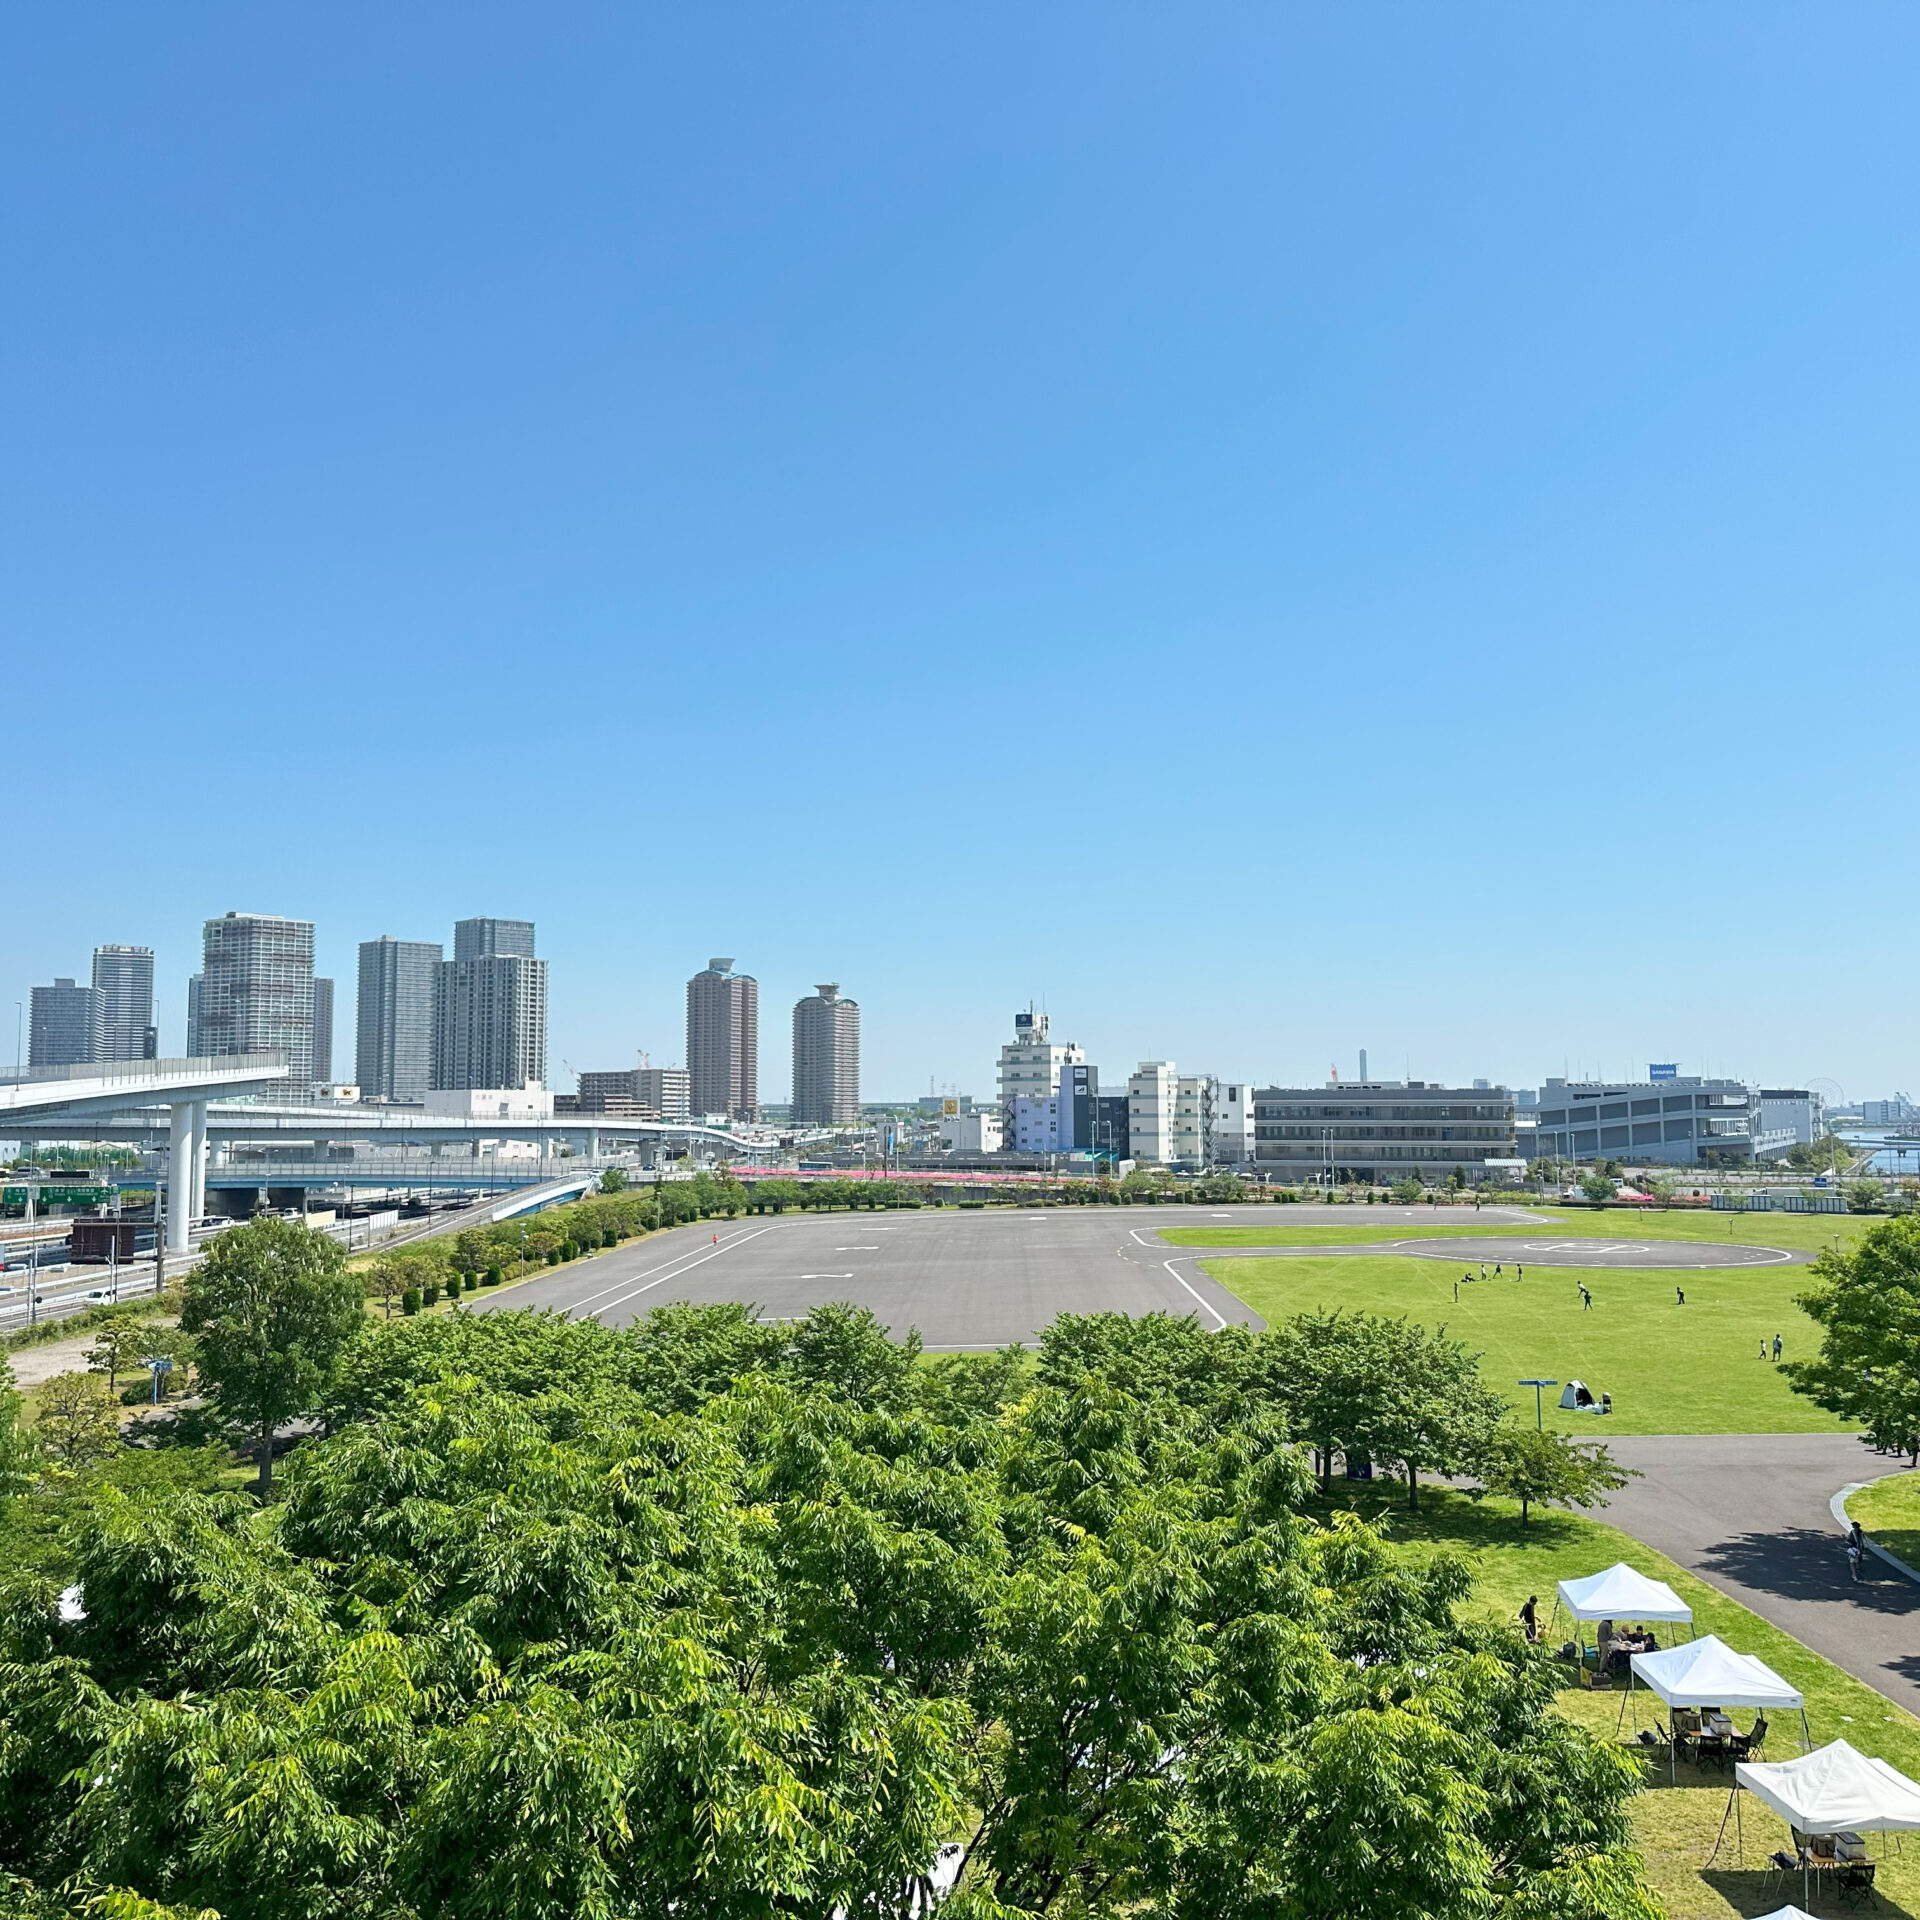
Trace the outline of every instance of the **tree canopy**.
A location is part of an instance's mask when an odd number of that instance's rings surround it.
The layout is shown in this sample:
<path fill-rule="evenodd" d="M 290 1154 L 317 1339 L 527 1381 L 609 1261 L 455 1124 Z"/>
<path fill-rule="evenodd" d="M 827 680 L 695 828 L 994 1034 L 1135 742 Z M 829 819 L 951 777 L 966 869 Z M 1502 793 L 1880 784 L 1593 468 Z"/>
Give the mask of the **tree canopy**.
<path fill-rule="evenodd" d="M 1824 1250 L 1811 1265 L 1816 1285 L 1797 1302 L 1822 1329 L 1821 1351 L 1809 1360 L 1789 1363 L 1782 1368 L 1793 1387 L 1832 1412 L 1861 1421 L 1881 1444 L 1900 1447 L 1920 1461 L 1920 1216 L 1902 1215 L 1871 1225 L 1849 1246 Z"/>
<path fill-rule="evenodd" d="M 1067 1317 L 1032 1355 L 923 1358 L 852 1307 L 772 1326 L 741 1308 L 676 1306 L 623 1331 L 519 1311 L 362 1324 L 314 1394 L 329 1430 L 294 1454 L 274 1504 L 183 1483 L 126 1487 L 105 1474 L 67 1503 L 56 1548 L 0 1573 L 0 1880 L 110 1891 L 129 1917 L 165 1907 L 280 1920 L 526 1920 L 918 1914 L 940 1844 L 964 1849 L 955 1916 L 1167 1914 L 1209 1920 L 1642 1920 L 1655 1914 L 1626 1843 L 1632 1761 L 1553 1713 L 1550 1665 L 1514 1633 L 1461 1610 L 1470 1577 L 1456 1558 L 1403 1555 L 1356 1517 L 1310 1518 L 1313 1482 L 1291 1433 L 1302 1344 L 1287 1333 L 1208 1335 L 1186 1320 Z M 1379 1454 L 1438 1469 L 1465 1438 L 1398 1404 L 1366 1431 Z M 1354 1335 L 1385 1361 L 1452 1368 L 1452 1353 L 1385 1321 Z M 240 1310 L 200 1311 L 203 1344 Z"/>
<path fill-rule="evenodd" d="M 180 1325 L 195 1341 L 195 1364 L 224 1412 L 255 1434 L 262 1492 L 270 1487 L 275 1433 L 282 1424 L 316 1407 L 343 1348 L 362 1323 L 363 1282 L 347 1270 L 344 1252 L 335 1241 L 296 1222 L 265 1215 L 219 1234 L 185 1285 Z"/>

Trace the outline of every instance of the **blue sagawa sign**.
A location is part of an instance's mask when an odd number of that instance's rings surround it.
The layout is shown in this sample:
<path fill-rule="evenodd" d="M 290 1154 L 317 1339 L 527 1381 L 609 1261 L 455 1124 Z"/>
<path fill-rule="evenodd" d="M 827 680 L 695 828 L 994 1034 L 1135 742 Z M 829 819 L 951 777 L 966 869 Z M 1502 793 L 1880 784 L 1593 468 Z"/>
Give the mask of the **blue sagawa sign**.
<path fill-rule="evenodd" d="M 1677 1063 L 1654 1063 L 1649 1066 L 1649 1081 L 1673 1080 L 1677 1077 Z"/>

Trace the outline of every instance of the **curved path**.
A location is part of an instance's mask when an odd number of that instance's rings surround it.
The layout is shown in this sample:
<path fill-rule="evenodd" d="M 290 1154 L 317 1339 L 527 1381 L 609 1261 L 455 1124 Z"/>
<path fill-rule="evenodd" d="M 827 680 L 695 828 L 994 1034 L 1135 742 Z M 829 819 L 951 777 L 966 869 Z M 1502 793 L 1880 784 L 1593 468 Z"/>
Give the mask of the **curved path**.
<path fill-rule="evenodd" d="M 1869 1556 L 1867 1578 L 1853 1584 L 1829 1502 L 1841 1486 L 1902 1470 L 1896 1458 L 1875 1454 L 1854 1434 L 1625 1436 L 1608 1441 L 1615 1458 L 1645 1475 L 1614 1495 L 1597 1516 L 1650 1545 L 1908 1710 L 1920 1715 L 1920 1588 Z M 1815 1728 L 1817 1742 L 1845 1733 L 1843 1727 Z"/>
<path fill-rule="evenodd" d="M 1461 1263 L 1555 1267 L 1690 1270 L 1764 1267 L 1808 1262 L 1813 1256 L 1799 1251 L 1718 1242 L 1650 1241 L 1555 1237 L 1532 1238 L 1461 1236 L 1362 1243 L 1197 1249 L 1209 1258 L 1287 1258 L 1395 1256 Z"/>

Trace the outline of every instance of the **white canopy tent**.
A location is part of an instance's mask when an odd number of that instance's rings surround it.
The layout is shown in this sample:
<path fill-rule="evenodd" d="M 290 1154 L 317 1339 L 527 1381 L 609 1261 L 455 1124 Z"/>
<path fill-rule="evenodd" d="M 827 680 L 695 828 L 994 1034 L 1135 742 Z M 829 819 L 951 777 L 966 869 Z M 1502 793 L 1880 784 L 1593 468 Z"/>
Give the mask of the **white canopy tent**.
<path fill-rule="evenodd" d="M 1757 1657 L 1739 1653 L 1712 1634 L 1668 1649 L 1631 1655 L 1629 1689 L 1621 1704 L 1621 1719 L 1625 1717 L 1636 1686 L 1644 1684 L 1669 1708 L 1705 1707 L 1800 1711 L 1805 1746 L 1811 1746 L 1803 1696 Z M 1671 1742 L 1670 1775 L 1677 1774 L 1677 1740 Z"/>
<path fill-rule="evenodd" d="M 1736 1813 L 1740 1790 L 1751 1792 L 1802 1834 L 1810 1836 L 1843 1833 L 1920 1831 L 1920 1786 L 1881 1760 L 1862 1755 L 1843 1739 L 1784 1763 L 1738 1763 L 1728 1811 Z M 1811 1871 L 1803 1855 L 1804 1895 L 1810 1895 Z"/>
<path fill-rule="evenodd" d="M 1652 1579 L 1623 1562 L 1591 1576 L 1558 1582 L 1555 1615 L 1563 1606 L 1575 1622 L 1609 1620 L 1688 1623 L 1691 1636 L 1692 1611 L 1667 1584 Z"/>

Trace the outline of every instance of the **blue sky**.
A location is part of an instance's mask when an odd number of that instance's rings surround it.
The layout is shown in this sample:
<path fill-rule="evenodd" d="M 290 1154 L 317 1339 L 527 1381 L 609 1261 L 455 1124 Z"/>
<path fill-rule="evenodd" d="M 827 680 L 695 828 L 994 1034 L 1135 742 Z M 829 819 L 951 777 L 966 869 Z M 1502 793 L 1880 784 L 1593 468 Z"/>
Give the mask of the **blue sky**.
<path fill-rule="evenodd" d="M 1875 1094 L 1920 1082 L 1909 990 L 1920 912 L 1903 814 L 1914 725 L 1920 267 L 1911 224 L 1920 20 L 1904 7 L 570 7 L 15 8 L 2 25 L 0 650 L 10 910 L 0 920 L 7 1000 L 119 938 L 158 950 L 164 1043 L 177 1047 L 201 919 L 231 907 L 314 918 L 324 967 L 348 982 L 361 937 L 439 937 L 470 912 L 533 916 L 552 969 L 553 1071 L 680 1056 L 683 979 L 717 952 L 762 980 L 764 1093 L 784 1091 L 790 1001 L 828 978 L 864 1003 L 868 1093 L 985 1086 L 1013 1008 L 1035 998 L 1111 1072 L 1153 1055 L 1236 1077 L 1318 1080 L 1367 1045 L 1375 1071 L 1509 1080 L 1663 1060 Z"/>

